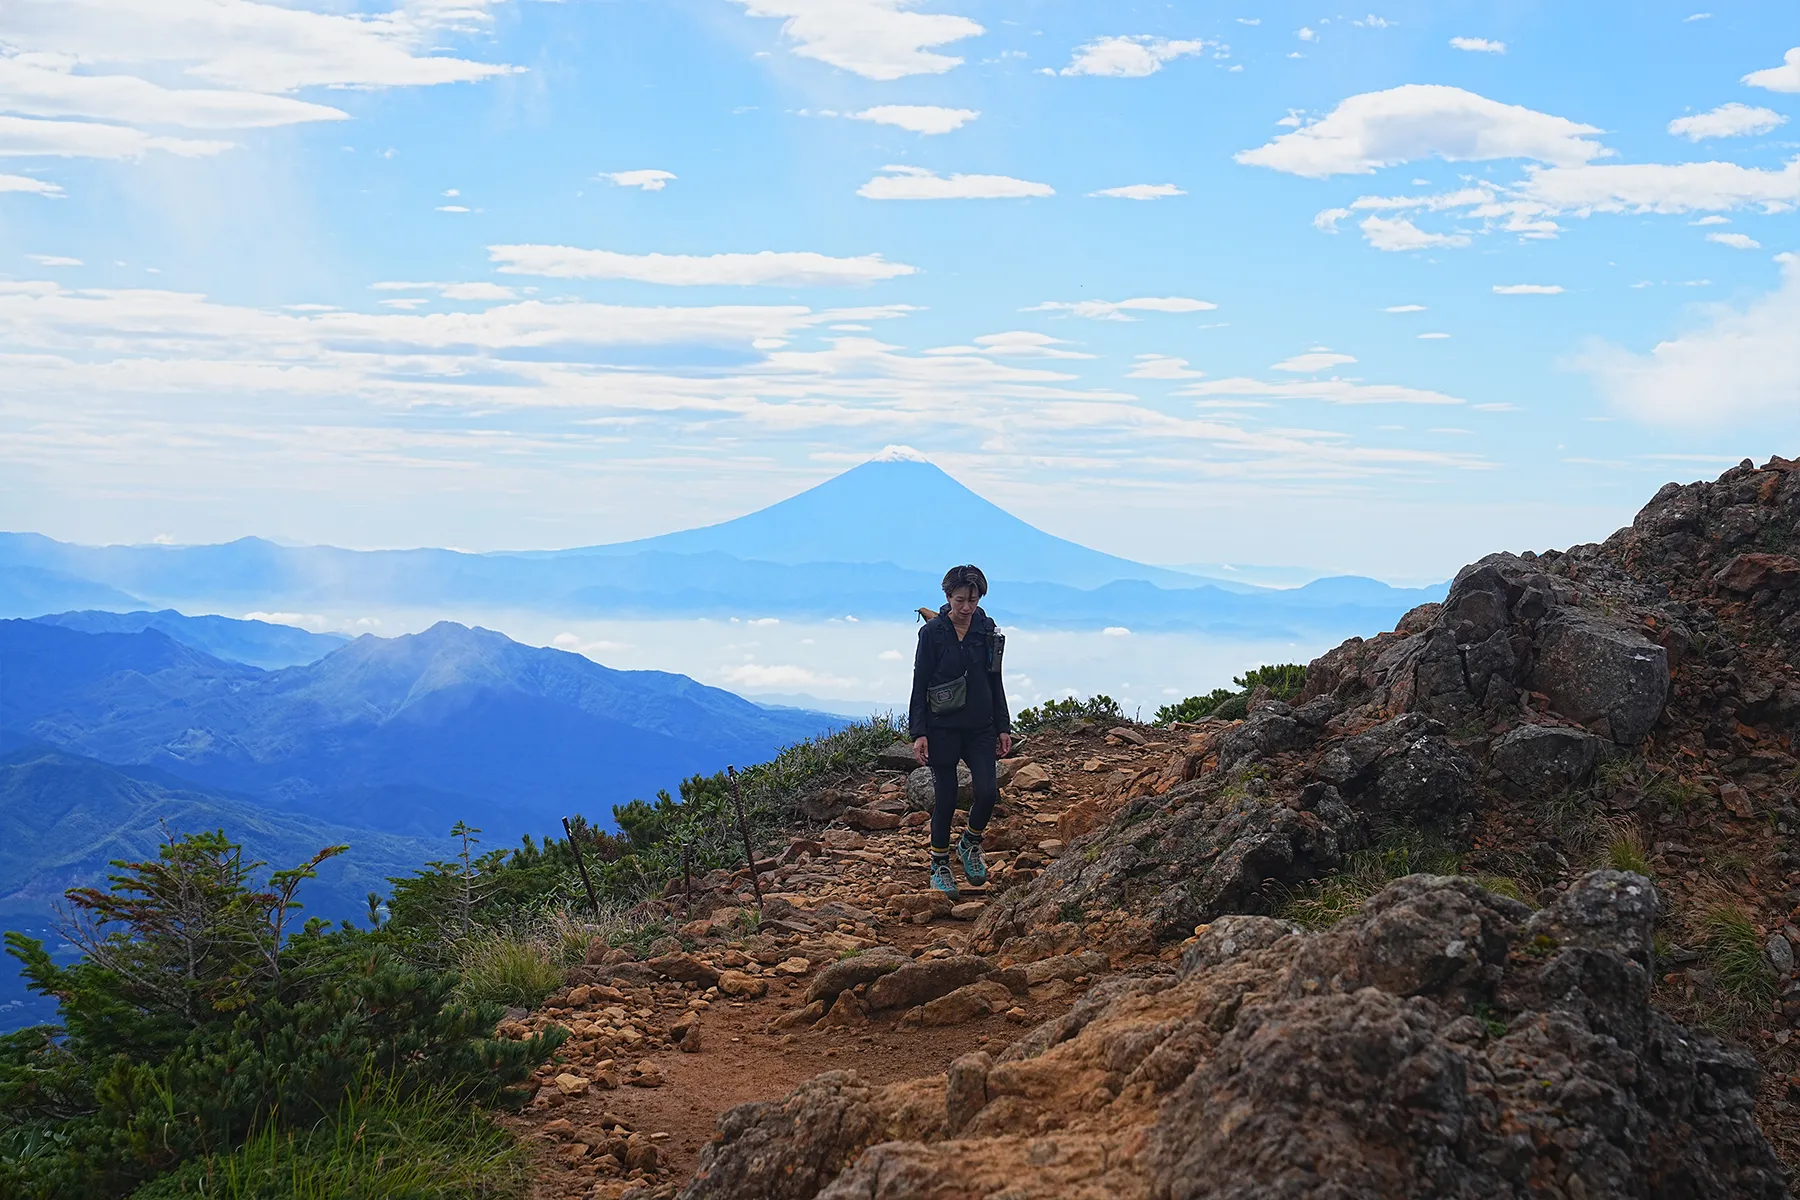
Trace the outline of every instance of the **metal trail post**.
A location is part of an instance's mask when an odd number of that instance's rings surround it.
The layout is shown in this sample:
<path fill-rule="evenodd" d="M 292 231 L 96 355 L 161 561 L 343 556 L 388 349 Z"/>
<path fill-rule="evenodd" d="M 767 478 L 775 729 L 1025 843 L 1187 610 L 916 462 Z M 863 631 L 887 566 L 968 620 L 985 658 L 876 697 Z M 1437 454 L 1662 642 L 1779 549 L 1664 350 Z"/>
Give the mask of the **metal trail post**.
<path fill-rule="evenodd" d="M 746 859 L 760 918 L 763 910 L 763 901 L 758 874 L 758 867 L 752 845 L 749 826 L 741 792 L 741 781 L 734 766 L 728 766 L 727 771 L 732 783 L 733 796 L 740 829 L 746 853 Z"/>
<path fill-rule="evenodd" d="M 596 919 L 601 918 L 596 894 L 585 866 L 584 860 L 574 831 L 568 817 L 563 817 L 562 822 L 581 877 Z"/>

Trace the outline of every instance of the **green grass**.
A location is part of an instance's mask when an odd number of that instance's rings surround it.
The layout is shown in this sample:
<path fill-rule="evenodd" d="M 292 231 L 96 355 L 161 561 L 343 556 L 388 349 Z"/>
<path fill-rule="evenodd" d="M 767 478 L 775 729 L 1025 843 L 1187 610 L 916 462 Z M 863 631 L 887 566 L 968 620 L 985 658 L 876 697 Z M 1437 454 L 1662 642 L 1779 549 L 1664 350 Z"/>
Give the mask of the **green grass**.
<path fill-rule="evenodd" d="M 479 933 L 463 944 L 459 958 L 460 990 L 470 1001 L 533 1008 L 563 983 L 563 972 L 550 947 L 542 936 L 494 931 Z"/>
<path fill-rule="evenodd" d="M 1706 793 L 1698 783 L 1680 776 L 1671 774 L 1660 774 L 1643 788 L 1645 796 L 1675 813 L 1685 813 L 1692 809 Z"/>
<path fill-rule="evenodd" d="M 1446 875 L 1459 873 L 1459 857 L 1443 843 L 1417 830 L 1392 832 L 1367 849 L 1353 854 L 1343 871 L 1288 894 L 1277 903 L 1275 915 L 1309 928 L 1327 928 L 1360 910 L 1365 902 L 1389 883 L 1406 875 L 1423 873 Z"/>
<path fill-rule="evenodd" d="M 131 1200 L 173 1200 L 190 1197 L 212 1200 L 516 1200 L 525 1196 L 529 1181 L 527 1154 L 512 1136 L 484 1116 L 442 1097 L 424 1096 L 402 1101 L 390 1095 L 347 1101 L 335 1119 L 302 1131 L 265 1127 L 232 1153 L 198 1159 L 135 1190 Z"/>
<path fill-rule="evenodd" d="M 1753 918 L 1743 907 L 1733 903 L 1721 903 L 1708 910 L 1699 922 L 1706 958 L 1728 1007 L 1736 1013 L 1745 1015 L 1768 1004 L 1775 995 L 1775 977 L 1765 958 L 1762 939 L 1757 932 Z"/>
<path fill-rule="evenodd" d="M 1609 826 L 1603 862 L 1606 867 L 1616 871 L 1633 872 L 1649 878 L 1652 874 L 1647 847 L 1641 831 L 1634 825 L 1621 824 Z"/>

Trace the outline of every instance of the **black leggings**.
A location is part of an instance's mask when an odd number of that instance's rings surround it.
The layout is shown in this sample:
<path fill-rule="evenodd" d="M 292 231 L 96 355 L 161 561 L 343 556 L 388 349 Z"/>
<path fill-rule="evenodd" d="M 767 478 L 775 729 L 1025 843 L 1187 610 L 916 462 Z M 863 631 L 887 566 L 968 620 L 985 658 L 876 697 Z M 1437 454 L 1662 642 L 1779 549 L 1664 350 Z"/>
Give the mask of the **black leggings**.
<path fill-rule="evenodd" d="M 972 774 L 973 798 L 968 820 L 969 829 L 980 832 L 986 828 L 998 798 L 996 775 L 997 732 L 991 726 L 976 730 L 956 729 L 931 729 L 928 733 L 928 757 L 934 785 L 934 803 L 931 822 L 931 847 L 942 850 L 948 847 L 958 791 L 957 764 L 959 760 L 967 763 Z"/>

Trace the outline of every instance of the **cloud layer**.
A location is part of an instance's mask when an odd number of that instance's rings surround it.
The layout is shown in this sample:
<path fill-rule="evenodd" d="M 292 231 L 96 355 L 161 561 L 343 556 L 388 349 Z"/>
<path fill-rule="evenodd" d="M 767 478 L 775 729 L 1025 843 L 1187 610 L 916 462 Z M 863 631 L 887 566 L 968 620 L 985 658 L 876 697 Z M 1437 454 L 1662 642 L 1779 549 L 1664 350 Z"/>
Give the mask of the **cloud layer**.
<path fill-rule="evenodd" d="M 854 257 L 835 257 L 813 252 L 724 253 L 711 255 L 632 254 L 552 245 L 521 244 L 489 246 L 490 258 L 502 273 L 571 279 L 611 279 L 679 286 L 823 286 L 864 285 L 915 273 L 916 268 L 871 254 Z"/>

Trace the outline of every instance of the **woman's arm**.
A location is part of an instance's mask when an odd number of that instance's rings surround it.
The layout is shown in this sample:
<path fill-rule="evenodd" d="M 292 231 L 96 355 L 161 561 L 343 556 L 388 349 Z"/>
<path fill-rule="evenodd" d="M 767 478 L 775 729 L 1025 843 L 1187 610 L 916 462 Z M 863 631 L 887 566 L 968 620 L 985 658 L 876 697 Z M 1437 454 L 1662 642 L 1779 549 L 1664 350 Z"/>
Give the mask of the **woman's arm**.
<path fill-rule="evenodd" d="M 916 650 L 909 709 L 908 730 L 909 738 L 916 740 L 926 736 L 928 708 L 926 698 L 926 688 L 931 667 L 927 660 L 929 626 L 920 629 Z"/>

